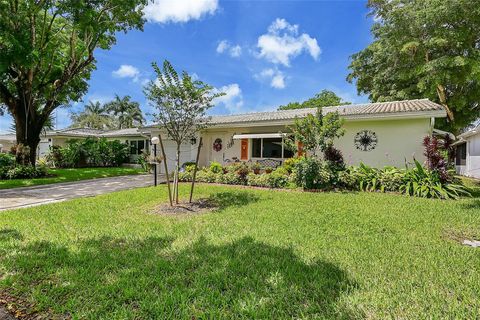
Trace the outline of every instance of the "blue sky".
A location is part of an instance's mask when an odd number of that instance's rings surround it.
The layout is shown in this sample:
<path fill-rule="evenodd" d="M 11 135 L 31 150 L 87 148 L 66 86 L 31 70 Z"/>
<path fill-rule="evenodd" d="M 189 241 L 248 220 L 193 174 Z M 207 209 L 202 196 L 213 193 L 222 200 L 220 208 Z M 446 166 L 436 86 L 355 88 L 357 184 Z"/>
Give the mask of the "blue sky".
<path fill-rule="evenodd" d="M 152 60 L 160 63 L 165 59 L 169 60 L 177 70 L 185 70 L 207 83 L 227 93 L 209 113 L 224 114 L 270 110 L 292 101 L 303 101 L 323 89 L 333 90 L 346 100 L 356 103 L 368 101 L 366 97 L 357 95 L 355 86 L 346 82 L 350 55 L 362 49 L 371 42 L 370 29 L 373 19 L 367 15 L 366 1 L 239 1 L 205 0 L 157 0 L 144 11 L 148 19 L 143 32 L 135 31 L 118 35 L 117 43 L 110 51 L 96 51 L 97 69 L 92 75 L 89 90 L 84 99 L 84 104 L 90 100 L 105 102 L 113 98 L 114 94 L 129 95 L 140 103 L 145 113 L 152 113 L 143 95 L 142 88 L 146 81 L 154 78 L 151 66 Z M 70 125 L 69 112 L 82 110 L 83 102 L 76 103 L 69 109 L 57 110 L 57 129 Z M 0 117 L 0 131 L 8 131 L 10 117 Z"/>

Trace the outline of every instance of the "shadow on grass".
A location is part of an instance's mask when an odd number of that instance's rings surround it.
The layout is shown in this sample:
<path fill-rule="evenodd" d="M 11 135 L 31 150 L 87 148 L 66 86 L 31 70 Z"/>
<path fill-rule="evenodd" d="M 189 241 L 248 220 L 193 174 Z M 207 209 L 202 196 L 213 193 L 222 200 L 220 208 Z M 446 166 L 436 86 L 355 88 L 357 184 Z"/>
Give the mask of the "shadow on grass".
<path fill-rule="evenodd" d="M 0 241 L 18 240 L 22 240 L 23 238 L 23 236 L 17 230 L 13 229 L 1 229 L 0 232 Z"/>
<path fill-rule="evenodd" d="M 461 205 L 465 209 L 480 209 L 480 199 L 473 199 Z"/>
<path fill-rule="evenodd" d="M 259 196 L 254 193 L 246 191 L 239 190 L 235 191 L 228 191 L 215 193 L 209 196 L 208 199 L 210 201 L 221 209 L 224 209 L 233 206 L 244 206 L 254 202 L 256 202 L 260 199 Z"/>
<path fill-rule="evenodd" d="M 76 249 L 69 249 L 63 246 L 47 242 L 39 242 L 20 248 L 1 263 L 8 275 L 0 282 L 2 286 L 8 285 L 10 294 L 35 302 L 37 310 L 53 310 L 56 314 L 78 318 L 194 319 L 269 318 L 350 318 L 348 311 L 340 309 L 338 299 L 355 287 L 343 271 L 334 264 L 320 260 L 307 265 L 290 249 L 272 246 L 246 237 L 229 244 L 213 245 L 202 238 L 182 249 L 174 249 L 171 238 L 149 238 L 142 240 L 105 238 L 78 242 Z"/>

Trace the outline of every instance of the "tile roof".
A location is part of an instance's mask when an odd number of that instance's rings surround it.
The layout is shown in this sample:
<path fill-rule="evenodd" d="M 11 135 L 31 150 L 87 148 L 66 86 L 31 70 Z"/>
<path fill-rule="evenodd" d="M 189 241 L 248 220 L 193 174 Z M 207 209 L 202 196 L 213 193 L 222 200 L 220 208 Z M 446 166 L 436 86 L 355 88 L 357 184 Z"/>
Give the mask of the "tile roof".
<path fill-rule="evenodd" d="M 84 128 L 68 128 L 63 130 L 51 131 L 47 132 L 47 136 L 55 136 L 55 135 L 75 137 L 115 137 L 128 136 L 141 135 L 137 128 L 132 128 L 113 130 L 104 130 Z"/>
<path fill-rule="evenodd" d="M 330 107 L 325 107 L 321 110 L 325 113 L 338 111 L 343 116 L 350 118 L 361 118 L 379 115 L 387 116 L 393 114 L 412 113 L 416 113 L 420 114 L 432 111 L 446 114 L 445 110 L 442 106 L 427 99 L 419 99 L 415 100 L 410 100 L 360 104 L 345 105 Z M 303 117 L 316 112 L 316 108 L 306 108 L 304 109 L 283 110 L 267 112 L 259 112 L 233 115 L 219 116 L 211 116 L 211 124 L 223 124 L 244 122 L 273 121 L 290 120 L 299 117 Z"/>

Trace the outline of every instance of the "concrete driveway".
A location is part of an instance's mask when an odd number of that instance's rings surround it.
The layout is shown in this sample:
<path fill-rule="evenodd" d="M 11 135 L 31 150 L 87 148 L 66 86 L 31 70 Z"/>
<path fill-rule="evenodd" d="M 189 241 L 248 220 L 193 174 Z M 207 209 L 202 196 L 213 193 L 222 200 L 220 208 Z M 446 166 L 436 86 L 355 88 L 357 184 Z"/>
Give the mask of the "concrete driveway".
<path fill-rule="evenodd" d="M 153 185 L 153 175 L 131 175 L 129 176 L 124 176 L 108 178 L 104 178 L 74 182 L 52 184 L 48 185 L 0 190 L 0 211 L 5 210 L 33 206 L 62 201 L 75 198 L 86 197 L 123 190 L 149 186 Z M 159 177 L 159 183 L 165 180 Z"/>

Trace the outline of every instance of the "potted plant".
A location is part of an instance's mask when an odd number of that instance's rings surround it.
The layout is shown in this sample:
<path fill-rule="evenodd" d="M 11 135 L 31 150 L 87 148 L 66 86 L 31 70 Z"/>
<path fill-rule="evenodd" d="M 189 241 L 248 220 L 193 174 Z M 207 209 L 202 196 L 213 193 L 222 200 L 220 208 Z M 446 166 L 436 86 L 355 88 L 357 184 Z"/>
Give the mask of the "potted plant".
<path fill-rule="evenodd" d="M 271 167 L 265 167 L 265 172 L 268 174 L 272 172 L 273 170 L 273 168 Z"/>
<path fill-rule="evenodd" d="M 258 162 L 254 162 L 256 163 L 253 163 L 251 167 L 254 173 L 255 174 L 259 174 L 261 169 L 262 169 L 262 167 Z"/>

